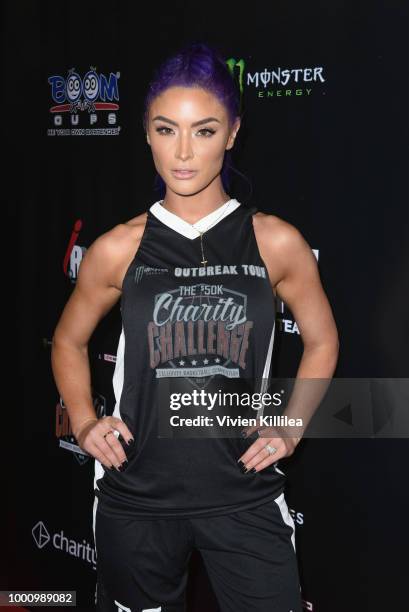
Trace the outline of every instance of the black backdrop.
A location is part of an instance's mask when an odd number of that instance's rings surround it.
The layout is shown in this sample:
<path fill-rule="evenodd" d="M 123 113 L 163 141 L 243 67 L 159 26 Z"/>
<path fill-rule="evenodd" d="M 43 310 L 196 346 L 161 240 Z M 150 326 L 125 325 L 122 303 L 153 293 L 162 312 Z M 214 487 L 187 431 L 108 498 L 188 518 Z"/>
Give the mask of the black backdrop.
<path fill-rule="evenodd" d="M 226 57 L 242 63 L 244 118 L 235 150 L 234 163 L 249 181 L 236 177 L 230 190 L 232 197 L 282 217 L 300 229 L 318 257 L 321 277 L 337 321 L 341 348 L 336 377 L 408 377 L 408 216 L 406 152 L 407 140 L 407 8 L 404 2 L 281 2 L 229 3 L 161 2 L 143 6 L 133 2 L 65 3 L 8 1 L 2 9 L 3 123 L 7 137 L 6 166 L 3 184 L 13 237 L 10 278 L 15 279 L 16 317 L 9 317 L 16 326 L 19 378 L 13 393 L 13 413 L 18 416 L 18 450 L 8 455 L 10 512 L 3 524 L 10 546 L 0 589 L 76 589 L 79 609 L 93 610 L 95 582 L 95 554 L 92 535 L 93 460 L 78 452 L 52 377 L 50 362 L 50 339 L 61 312 L 73 288 L 83 252 L 99 234 L 143 211 L 160 196 L 153 189 L 154 167 L 141 122 L 143 96 L 154 66 L 183 43 L 198 38 L 221 46 Z M 287 475 L 287 500 L 296 525 L 296 540 L 305 609 L 322 612 L 406 609 L 407 544 L 408 540 L 407 439 L 307 439 L 282 466 Z M 119 308 L 114 308 L 99 325 L 89 344 L 95 402 L 108 415 L 113 409 L 112 373 L 120 327 Z M 70 112 L 53 112 L 63 101 L 58 94 L 72 70 L 82 80 L 92 68 L 109 87 L 97 99 L 94 124 L 87 109 L 77 109 L 78 125 L 70 125 Z M 291 313 L 285 306 L 278 316 L 274 371 L 294 376 L 303 346 Z M 195 612 L 218 610 L 200 558 L 193 557 L 189 588 L 189 610 Z M 308 80 L 317 68 L 322 78 Z"/>

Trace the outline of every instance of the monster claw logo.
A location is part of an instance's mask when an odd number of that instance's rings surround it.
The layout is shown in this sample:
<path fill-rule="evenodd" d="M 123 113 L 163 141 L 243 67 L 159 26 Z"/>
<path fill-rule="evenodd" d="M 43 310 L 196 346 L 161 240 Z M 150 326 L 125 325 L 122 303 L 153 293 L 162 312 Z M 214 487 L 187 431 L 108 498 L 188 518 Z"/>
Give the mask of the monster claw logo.
<path fill-rule="evenodd" d="M 81 75 L 74 67 L 68 70 L 67 76 L 53 75 L 48 78 L 51 91 L 52 104 L 49 109 L 54 127 L 48 130 L 48 135 L 117 135 L 120 129 L 117 125 L 117 112 L 119 108 L 119 97 L 118 84 L 120 76 L 120 72 L 105 74 L 98 72 L 95 66 L 91 66 L 85 75 Z M 80 120 L 87 123 L 87 127 L 105 123 L 103 127 L 85 129 L 80 127 Z M 75 130 L 69 130 L 75 126 Z"/>
<path fill-rule="evenodd" d="M 246 86 L 246 90 L 249 95 L 254 91 L 258 99 L 281 98 L 288 98 L 302 96 L 309 96 L 315 91 L 325 96 L 325 90 L 321 91 L 319 85 L 325 84 L 326 78 L 324 75 L 324 66 L 311 66 L 288 68 L 283 68 L 279 66 L 262 70 L 257 69 L 253 71 L 245 70 L 245 60 L 229 57 L 225 62 L 232 77 L 237 86 L 240 96 L 240 114 L 243 109 L 243 99 L 244 85 Z"/>
<path fill-rule="evenodd" d="M 235 77 L 235 68 L 237 65 L 239 69 L 238 76 L 238 81 L 240 96 L 240 112 L 242 108 L 243 84 L 243 79 L 245 64 L 243 59 L 238 61 L 233 58 L 229 58 L 226 62 L 228 68 L 234 79 Z"/>

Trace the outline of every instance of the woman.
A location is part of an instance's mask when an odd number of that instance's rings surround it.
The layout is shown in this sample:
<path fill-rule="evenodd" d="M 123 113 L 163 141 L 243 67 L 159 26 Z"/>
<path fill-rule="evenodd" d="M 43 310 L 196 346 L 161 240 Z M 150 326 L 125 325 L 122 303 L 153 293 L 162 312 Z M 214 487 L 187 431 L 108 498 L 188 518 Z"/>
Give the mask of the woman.
<path fill-rule="evenodd" d="M 116 610 L 176 612 L 184 611 L 188 561 L 194 547 L 201 553 L 222 612 L 266 611 L 301 612 L 300 588 L 295 550 L 294 525 L 283 494 L 285 475 L 276 466 L 279 459 L 292 455 L 300 436 L 280 435 L 273 427 L 253 436 L 256 427 L 247 428 L 248 438 L 231 435 L 202 421 L 198 428 L 180 427 L 183 417 L 214 417 L 219 405 L 211 411 L 208 402 L 211 392 L 256 389 L 268 379 L 275 328 L 274 294 L 283 299 L 295 315 L 305 347 L 297 377 L 331 378 L 336 364 L 339 343 L 332 313 L 321 285 L 314 255 L 298 230 L 278 217 L 246 207 L 226 192 L 228 157 L 240 127 L 239 101 L 232 76 L 217 50 L 195 42 L 160 65 L 146 97 L 144 128 L 165 196 L 150 206 L 148 210 L 97 238 L 84 255 L 76 285 L 54 333 L 52 359 L 54 375 L 79 445 L 95 458 L 93 527 L 98 560 L 97 606 L 100 611 Z M 121 299 L 122 326 L 113 381 L 116 403 L 113 415 L 98 419 L 92 405 L 87 343 L 99 320 Z M 192 409 L 170 405 L 170 399 L 200 392 L 201 401 Z"/>

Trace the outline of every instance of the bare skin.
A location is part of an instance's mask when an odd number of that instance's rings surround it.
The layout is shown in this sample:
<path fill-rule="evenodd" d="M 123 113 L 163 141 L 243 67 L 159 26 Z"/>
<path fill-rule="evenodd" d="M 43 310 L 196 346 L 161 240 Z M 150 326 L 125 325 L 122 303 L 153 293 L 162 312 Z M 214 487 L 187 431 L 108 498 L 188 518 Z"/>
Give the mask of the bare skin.
<path fill-rule="evenodd" d="M 76 285 L 64 309 L 53 336 L 52 365 L 58 387 L 67 407 L 74 434 L 80 446 L 107 467 L 118 467 L 126 458 L 121 444 L 112 433 L 105 438 L 104 434 L 116 428 L 128 442 L 133 436 L 122 420 L 111 416 L 97 419 L 91 402 L 87 348 L 90 337 L 100 321 L 120 299 L 124 276 L 139 247 L 147 216 L 145 211 L 98 237 L 88 249 L 82 261 Z M 224 151 L 232 147 L 240 124 L 239 120 L 230 125 L 225 108 L 211 95 L 204 91 L 177 87 L 169 89 L 151 104 L 146 140 L 151 147 L 156 168 L 166 183 L 167 189 L 163 205 L 189 223 L 193 223 L 210 213 L 231 197 L 224 191 L 220 175 Z M 320 281 L 317 263 L 309 245 L 295 227 L 275 215 L 258 212 L 253 217 L 253 226 L 261 256 L 266 266 L 273 292 L 287 304 L 299 327 L 304 349 L 297 373 L 300 378 L 332 378 L 338 356 L 338 334 L 330 306 Z M 283 437 L 271 427 L 271 434 L 265 431 L 240 458 L 248 469 L 254 468 L 258 471 L 293 453 L 299 441 L 297 437 Z M 198 171 L 192 180 L 177 180 L 170 170 L 180 167 L 192 168 Z M 212 116 L 220 121 L 193 127 L 191 123 Z M 274 455 L 269 455 L 264 446 L 268 443 L 278 449 Z M 212 144 L 202 130 L 214 129 Z M 178 126 L 154 118 L 159 115 L 175 121 Z M 70 381 L 70 372 L 76 373 Z"/>
<path fill-rule="evenodd" d="M 157 171 L 165 182 L 167 187 L 163 206 L 192 224 L 213 211 L 230 198 L 223 188 L 220 174 L 226 150 L 232 149 L 241 122 L 239 116 L 231 123 L 225 107 L 211 94 L 201 89 L 177 87 L 171 87 L 153 100 L 149 110 L 146 139 L 151 148 L 154 163 Z M 195 170 L 195 176 L 188 180 L 178 180 L 173 174 L 172 170 L 181 168 Z M 211 119 L 202 124 L 194 126 L 197 121 Z"/>

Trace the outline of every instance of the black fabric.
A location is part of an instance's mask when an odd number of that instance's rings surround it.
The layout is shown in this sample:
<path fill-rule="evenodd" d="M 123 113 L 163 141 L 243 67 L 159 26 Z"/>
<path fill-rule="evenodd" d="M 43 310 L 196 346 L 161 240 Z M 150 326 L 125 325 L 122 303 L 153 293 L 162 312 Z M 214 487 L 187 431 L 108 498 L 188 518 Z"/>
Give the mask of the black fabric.
<path fill-rule="evenodd" d="M 189 560 L 193 549 L 197 549 L 202 557 L 221 612 L 302 612 L 301 597 L 297 560 L 291 537 L 294 532 L 294 521 L 289 525 L 284 521 L 278 504 L 274 500 L 250 510 L 237 512 L 223 516 L 202 518 L 141 520 L 107 517 L 98 507 L 96 519 L 97 581 L 97 612 L 185 612 Z"/>
<path fill-rule="evenodd" d="M 95 493 L 105 512 L 112 515 L 144 518 L 204 516 L 214 516 L 247 509 L 277 497 L 284 489 L 285 475 L 273 464 L 258 473 L 243 475 L 236 462 L 253 441 L 239 437 L 218 437 L 209 433 L 195 438 L 159 437 L 159 414 L 166 417 L 170 411 L 159 392 L 160 385 L 173 389 L 231 390 L 245 386 L 254 391 L 259 391 L 276 315 L 275 300 L 266 268 L 259 252 L 253 227 L 252 216 L 257 209 L 240 205 L 208 230 L 203 237 L 207 266 L 202 277 L 200 238 L 190 239 L 161 221 L 149 210 L 141 243 L 125 275 L 121 300 L 124 342 L 123 366 L 118 349 L 115 379 L 119 389 L 115 414 L 125 421 L 135 438 L 134 446 L 126 451 L 130 463 L 124 472 L 106 470 L 102 477 L 96 479 Z M 174 304 L 187 319 L 178 321 L 170 316 Z M 257 416 L 253 408 L 249 408 L 252 417 Z M 192 275 L 184 277 L 184 269 Z"/>

